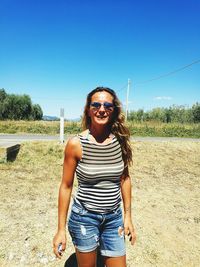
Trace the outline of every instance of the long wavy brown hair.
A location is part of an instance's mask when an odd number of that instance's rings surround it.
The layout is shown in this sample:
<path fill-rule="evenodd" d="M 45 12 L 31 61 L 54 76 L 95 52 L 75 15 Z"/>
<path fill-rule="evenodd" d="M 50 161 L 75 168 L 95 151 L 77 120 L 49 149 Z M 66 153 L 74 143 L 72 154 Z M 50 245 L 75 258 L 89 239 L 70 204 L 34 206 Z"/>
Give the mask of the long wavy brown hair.
<path fill-rule="evenodd" d="M 91 124 L 91 120 L 89 116 L 88 115 L 88 109 L 90 108 L 91 100 L 92 97 L 95 93 L 105 91 L 112 95 L 113 99 L 114 109 L 113 116 L 111 122 L 111 133 L 115 135 L 119 142 L 121 146 L 122 152 L 122 157 L 125 164 L 125 168 L 132 163 L 132 152 L 130 142 L 130 133 L 128 129 L 124 124 L 124 114 L 122 113 L 122 109 L 121 104 L 114 90 L 111 89 L 107 87 L 97 87 L 88 94 L 87 97 L 83 115 L 82 122 L 82 126 L 84 130 L 89 129 L 90 129 Z"/>

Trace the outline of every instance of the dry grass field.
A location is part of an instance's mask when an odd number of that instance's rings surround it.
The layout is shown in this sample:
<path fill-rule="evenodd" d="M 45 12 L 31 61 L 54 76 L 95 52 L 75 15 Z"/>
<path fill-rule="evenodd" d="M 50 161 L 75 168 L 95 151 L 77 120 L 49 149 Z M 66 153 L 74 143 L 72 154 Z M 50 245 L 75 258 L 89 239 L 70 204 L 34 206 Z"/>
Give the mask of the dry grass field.
<path fill-rule="evenodd" d="M 200 208 L 200 143 L 186 141 L 160 142 L 137 142 L 132 143 L 134 154 L 134 163 L 130 170 L 133 184 L 133 215 L 137 236 L 136 246 L 131 247 L 127 240 L 127 257 L 128 267 L 163 266 L 198 267 L 200 263 Z M 74 251 L 70 238 L 68 236 L 68 246 L 61 260 L 56 260 L 52 252 L 52 239 L 57 227 L 57 197 L 62 169 L 63 151 L 64 147 L 55 142 L 30 142 L 23 144 L 15 162 L 0 165 L 0 192 L 1 196 L 0 203 L 0 266 L 12 267 L 19 266 L 64 266 L 65 261 Z"/>

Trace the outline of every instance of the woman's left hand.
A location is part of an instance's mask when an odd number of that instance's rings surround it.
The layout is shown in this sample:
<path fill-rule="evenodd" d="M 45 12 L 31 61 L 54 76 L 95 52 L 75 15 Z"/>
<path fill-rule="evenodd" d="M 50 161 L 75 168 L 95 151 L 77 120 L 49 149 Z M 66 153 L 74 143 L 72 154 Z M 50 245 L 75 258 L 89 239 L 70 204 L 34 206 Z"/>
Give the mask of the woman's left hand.
<path fill-rule="evenodd" d="M 124 231 L 125 235 L 129 236 L 129 240 L 131 243 L 131 245 L 135 245 L 134 244 L 136 240 L 136 235 L 134 227 L 132 221 L 132 219 L 128 216 L 129 217 L 125 217 L 124 220 Z"/>

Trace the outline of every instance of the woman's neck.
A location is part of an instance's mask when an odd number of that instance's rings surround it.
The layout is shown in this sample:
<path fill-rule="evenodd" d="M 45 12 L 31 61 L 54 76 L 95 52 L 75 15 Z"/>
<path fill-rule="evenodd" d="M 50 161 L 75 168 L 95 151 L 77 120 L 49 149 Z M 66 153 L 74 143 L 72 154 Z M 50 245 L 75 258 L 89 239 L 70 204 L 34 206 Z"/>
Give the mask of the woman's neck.
<path fill-rule="evenodd" d="M 109 131 L 111 130 L 107 128 L 109 127 L 96 128 L 91 126 L 91 129 L 90 127 L 89 132 L 98 143 L 102 143 L 108 138 L 109 138 L 111 132 Z"/>

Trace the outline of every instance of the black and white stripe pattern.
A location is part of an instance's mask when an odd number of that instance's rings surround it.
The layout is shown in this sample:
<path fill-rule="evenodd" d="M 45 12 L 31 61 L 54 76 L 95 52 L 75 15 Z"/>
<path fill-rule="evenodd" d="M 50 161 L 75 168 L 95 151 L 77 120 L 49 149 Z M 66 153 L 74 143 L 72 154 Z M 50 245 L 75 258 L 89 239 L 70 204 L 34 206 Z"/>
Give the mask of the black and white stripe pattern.
<path fill-rule="evenodd" d="M 78 190 L 76 195 L 76 199 L 81 202 L 86 209 L 96 212 L 101 213 L 107 213 L 116 208 L 120 205 L 121 200 L 120 183 L 120 179 L 124 169 L 124 163 L 122 159 L 122 154 L 120 144 L 115 136 L 110 143 L 103 145 L 96 144 L 91 142 L 86 138 L 79 135 L 80 142 L 82 146 L 82 159 L 78 163 L 76 170 L 76 173 L 78 181 Z"/>

